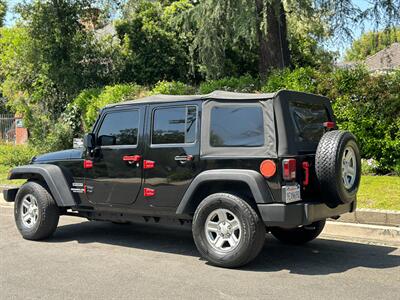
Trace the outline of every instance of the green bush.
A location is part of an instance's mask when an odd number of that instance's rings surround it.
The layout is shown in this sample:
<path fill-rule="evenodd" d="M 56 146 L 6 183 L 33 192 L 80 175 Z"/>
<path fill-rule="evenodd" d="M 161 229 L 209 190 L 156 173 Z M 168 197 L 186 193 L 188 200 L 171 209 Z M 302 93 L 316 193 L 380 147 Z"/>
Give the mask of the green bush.
<path fill-rule="evenodd" d="M 0 144 L 0 165 L 11 167 L 27 164 L 29 163 L 33 156 L 37 155 L 40 152 L 36 148 L 29 145 L 20 145 L 4 144 Z"/>
<path fill-rule="evenodd" d="M 72 148 L 73 140 L 74 137 L 79 137 L 83 136 L 79 134 L 75 135 L 72 126 L 62 118 L 61 118 L 59 122 L 55 124 L 54 128 L 51 131 L 47 137 L 45 143 L 43 143 L 39 146 L 40 152 L 49 152 L 63 150 Z"/>
<path fill-rule="evenodd" d="M 83 90 L 73 101 L 67 108 L 67 118 L 73 119 L 77 116 L 82 125 L 77 132 L 88 132 L 96 119 L 101 108 L 109 104 L 131 100 L 147 95 L 148 93 L 147 89 L 139 85 L 133 84 L 118 84 L 111 86 L 106 86 L 103 88 Z M 77 121 L 75 120 L 75 125 Z"/>
<path fill-rule="evenodd" d="M 187 95 L 192 94 L 194 93 L 194 89 L 193 87 L 181 82 L 177 81 L 159 81 L 154 87 L 151 92 L 152 94 L 156 94 L 177 95 Z"/>
<path fill-rule="evenodd" d="M 362 175 L 372 175 L 376 174 L 377 166 L 378 168 L 378 163 L 373 159 L 362 159 L 361 161 L 361 165 Z"/>
<path fill-rule="evenodd" d="M 328 96 L 332 101 L 337 122 L 340 129 L 351 131 L 357 137 L 363 158 L 377 160 L 377 165 L 375 171 L 379 173 L 390 173 L 399 168 L 400 162 L 400 71 L 387 74 L 371 74 L 362 68 L 348 69 L 344 70 L 339 69 L 328 72 L 307 68 L 298 68 L 300 69 L 277 71 L 271 74 L 262 88 L 262 92 L 274 92 L 280 89 L 289 89 L 320 94 Z"/>
<path fill-rule="evenodd" d="M 209 80 L 204 82 L 200 84 L 199 91 L 202 94 L 207 94 L 212 92 L 216 90 L 220 90 L 236 92 L 253 92 L 257 90 L 259 86 L 259 80 L 255 79 L 249 75 L 238 77 L 226 77 L 221 79 L 215 80 Z"/>
<path fill-rule="evenodd" d="M 274 72 L 269 76 L 267 81 L 262 88 L 262 92 L 275 92 L 284 89 L 313 93 L 317 93 L 317 81 L 319 73 L 314 69 L 310 67 L 302 67 L 292 71 L 288 69 L 280 70 Z"/>

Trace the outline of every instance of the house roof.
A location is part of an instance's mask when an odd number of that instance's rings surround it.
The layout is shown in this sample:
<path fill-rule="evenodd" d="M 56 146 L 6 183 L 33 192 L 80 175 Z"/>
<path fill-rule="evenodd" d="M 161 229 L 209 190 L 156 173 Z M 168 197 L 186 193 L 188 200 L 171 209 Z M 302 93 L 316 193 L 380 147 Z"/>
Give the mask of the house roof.
<path fill-rule="evenodd" d="M 365 64 L 370 71 L 389 70 L 400 68 L 400 43 L 393 43 L 392 45 L 370 56 L 365 59 Z"/>
<path fill-rule="evenodd" d="M 215 91 L 211 93 L 203 95 L 154 95 L 142 98 L 122 102 L 108 105 L 105 107 L 112 107 L 124 105 L 135 104 L 150 103 L 174 102 L 178 102 L 196 100 L 204 100 L 208 99 L 225 100 L 264 100 L 273 98 L 277 93 L 258 93 L 260 94 L 252 93 L 241 93 L 221 91 Z"/>
<path fill-rule="evenodd" d="M 111 23 L 105 26 L 94 31 L 95 36 L 98 38 L 100 38 L 106 36 L 110 36 L 114 37 L 117 36 L 117 32 L 114 25 Z"/>

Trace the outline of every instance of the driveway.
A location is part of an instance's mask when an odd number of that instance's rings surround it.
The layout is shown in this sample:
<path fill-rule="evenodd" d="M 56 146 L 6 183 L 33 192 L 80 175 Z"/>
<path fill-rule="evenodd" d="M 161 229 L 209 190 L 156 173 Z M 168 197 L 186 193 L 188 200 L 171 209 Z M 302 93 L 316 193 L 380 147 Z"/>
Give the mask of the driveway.
<path fill-rule="evenodd" d="M 222 269 L 211 266 L 201 259 L 194 245 L 190 231 L 138 225 L 117 225 L 105 222 L 92 222 L 72 217 L 62 217 L 58 228 L 53 238 L 44 242 L 23 241 L 14 224 L 11 207 L 0 206 L 0 299 L 65 299 L 69 298 L 96 299 L 136 299 L 140 298 L 187 299 L 324 299 L 398 299 L 400 292 L 400 251 L 397 247 L 372 244 L 362 244 L 350 241 L 319 239 L 305 246 L 285 246 L 269 236 L 261 255 L 247 267 L 237 270 Z"/>

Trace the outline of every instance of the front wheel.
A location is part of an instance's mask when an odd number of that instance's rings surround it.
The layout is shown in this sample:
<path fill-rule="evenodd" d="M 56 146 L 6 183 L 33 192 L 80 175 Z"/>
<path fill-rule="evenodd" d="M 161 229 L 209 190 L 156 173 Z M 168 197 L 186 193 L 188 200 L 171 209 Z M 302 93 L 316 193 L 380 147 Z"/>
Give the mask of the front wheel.
<path fill-rule="evenodd" d="M 265 226 L 261 219 L 249 203 L 238 196 L 226 193 L 217 193 L 209 196 L 201 202 L 194 215 L 192 231 L 194 240 L 197 247 L 202 256 L 215 266 L 233 268 L 242 266 L 248 263 L 258 255 L 264 245 L 265 237 Z"/>
<path fill-rule="evenodd" d="M 309 225 L 303 226 L 296 228 L 291 229 L 279 228 L 278 227 L 270 229 L 271 234 L 280 241 L 287 244 L 303 244 L 311 241 L 318 237 L 322 231 L 325 225 L 325 220 L 320 220 Z"/>
<path fill-rule="evenodd" d="M 22 185 L 17 194 L 16 197 L 14 209 L 14 216 L 17 227 L 23 238 L 30 240 L 39 240 L 47 238 L 51 236 L 57 227 L 59 219 L 59 210 L 52 196 L 42 184 L 31 181 Z"/>

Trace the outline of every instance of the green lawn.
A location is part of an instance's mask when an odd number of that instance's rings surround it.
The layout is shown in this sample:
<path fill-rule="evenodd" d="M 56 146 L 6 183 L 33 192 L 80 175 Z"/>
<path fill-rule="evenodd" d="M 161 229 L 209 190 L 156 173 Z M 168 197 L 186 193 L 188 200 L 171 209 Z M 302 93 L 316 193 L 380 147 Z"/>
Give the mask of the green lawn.
<path fill-rule="evenodd" d="M 358 200 L 357 207 L 362 208 L 384 209 L 389 210 L 400 210 L 400 176 L 362 176 L 360 188 L 358 194 Z"/>
<path fill-rule="evenodd" d="M 358 208 L 370 208 L 377 209 L 396 210 L 400 210 L 400 176 L 368 176 L 362 176 L 360 188 L 358 194 Z M 7 174 L 10 168 L 0 165 L 0 185 L 21 185 L 25 180 L 15 180 L 11 181 L 7 180 Z"/>
<path fill-rule="evenodd" d="M 0 185 L 19 185 L 25 182 L 25 180 L 7 180 L 8 172 L 11 168 L 3 165 L 0 165 Z"/>

